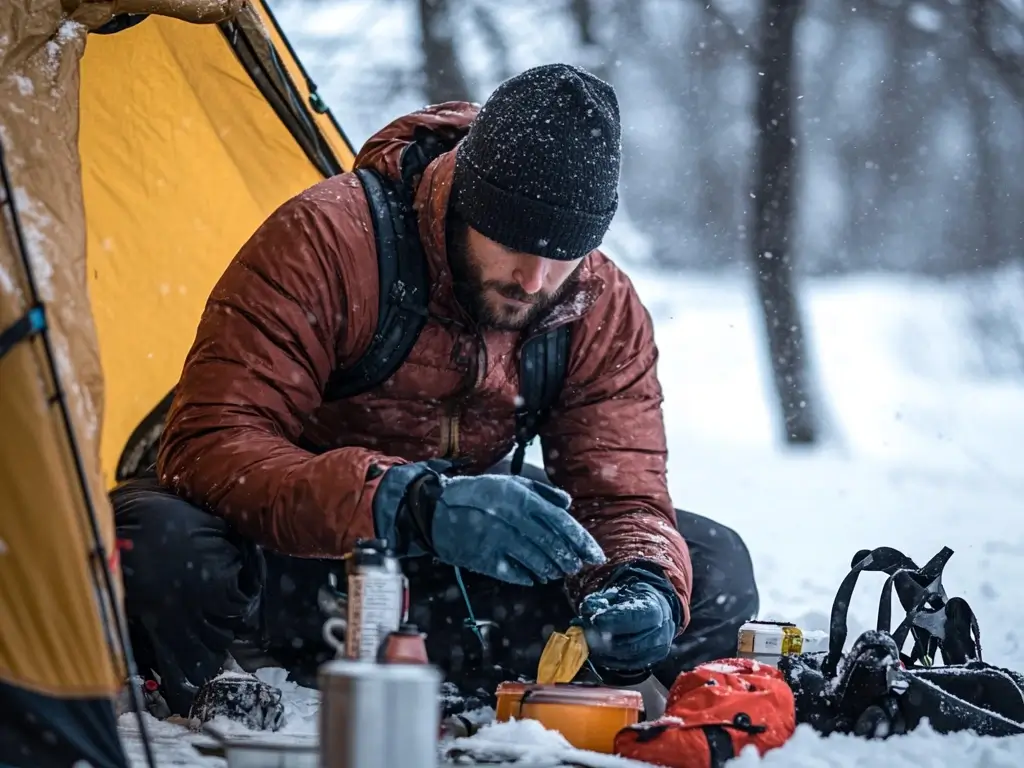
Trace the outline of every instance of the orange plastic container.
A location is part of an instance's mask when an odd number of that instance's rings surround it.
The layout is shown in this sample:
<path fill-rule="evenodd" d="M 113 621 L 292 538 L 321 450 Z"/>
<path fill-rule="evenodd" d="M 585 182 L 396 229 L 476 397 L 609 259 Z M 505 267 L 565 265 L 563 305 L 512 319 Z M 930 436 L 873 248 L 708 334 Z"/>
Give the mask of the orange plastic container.
<path fill-rule="evenodd" d="M 530 719 L 538 721 L 547 728 L 560 732 L 573 747 L 607 754 L 613 754 L 615 734 L 623 728 L 638 722 L 643 703 L 641 694 L 635 691 L 570 683 L 562 684 L 531 684 L 504 682 L 497 687 L 496 720 L 500 722 L 512 719 Z"/>

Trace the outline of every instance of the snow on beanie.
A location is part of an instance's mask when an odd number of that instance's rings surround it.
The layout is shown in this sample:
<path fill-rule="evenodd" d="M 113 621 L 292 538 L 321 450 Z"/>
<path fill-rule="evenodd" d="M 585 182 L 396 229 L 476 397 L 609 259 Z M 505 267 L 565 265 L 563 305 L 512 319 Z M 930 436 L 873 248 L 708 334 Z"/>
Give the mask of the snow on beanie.
<path fill-rule="evenodd" d="M 480 233 L 510 249 L 558 260 L 579 259 L 600 245 L 616 211 L 621 157 L 619 110 L 613 87 L 582 69 L 564 63 L 534 67 L 501 83 L 486 101 L 456 153 L 452 203 L 464 220 Z"/>

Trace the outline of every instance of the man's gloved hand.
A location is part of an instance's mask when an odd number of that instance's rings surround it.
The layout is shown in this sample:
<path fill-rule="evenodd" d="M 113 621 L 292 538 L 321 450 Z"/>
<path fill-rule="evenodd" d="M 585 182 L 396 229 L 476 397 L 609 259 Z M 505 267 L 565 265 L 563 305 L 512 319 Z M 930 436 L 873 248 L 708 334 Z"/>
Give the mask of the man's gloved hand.
<path fill-rule="evenodd" d="M 373 504 L 377 536 L 389 537 L 401 554 L 431 553 L 444 562 L 511 583 L 527 585 L 559 579 L 576 573 L 586 565 L 604 564 L 605 554 L 590 534 L 567 512 L 572 499 L 562 490 L 517 476 L 489 475 L 470 477 L 446 477 L 438 473 L 436 463 L 420 463 L 393 467 L 382 478 Z"/>
<path fill-rule="evenodd" d="M 670 583 L 655 566 L 626 565 L 602 590 L 586 595 L 578 609 L 594 665 L 617 671 L 639 671 L 660 662 L 668 655 L 682 616 L 680 601 Z"/>

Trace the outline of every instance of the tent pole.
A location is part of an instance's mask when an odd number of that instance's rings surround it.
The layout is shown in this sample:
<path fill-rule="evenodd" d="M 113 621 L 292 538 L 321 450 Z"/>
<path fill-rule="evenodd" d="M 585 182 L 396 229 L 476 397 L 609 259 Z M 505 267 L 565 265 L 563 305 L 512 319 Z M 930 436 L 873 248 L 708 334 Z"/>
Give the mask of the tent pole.
<path fill-rule="evenodd" d="M 297 55 L 283 29 L 278 22 L 268 2 L 261 0 L 261 7 L 271 22 L 275 30 L 283 42 L 287 51 L 293 59 L 306 82 L 307 88 L 310 92 L 311 98 L 320 98 L 317 87 L 305 68 L 302 61 Z M 326 114 L 354 157 L 358 152 L 335 117 L 331 109 L 323 102 Z"/>
<path fill-rule="evenodd" d="M 41 336 L 54 388 L 53 400 L 58 403 L 65 431 L 73 457 L 79 486 L 88 515 L 90 528 L 94 543 L 93 557 L 99 557 L 103 583 L 113 614 L 113 622 L 120 641 L 122 656 L 128 678 L 128 686 L 137 718 L 139 731 L 148 765 L 153 768 L 156 764 L 142 713 L 144 709 L 141 693 L 132 682 L 137 673 L 126 625 L 120 612 L 100 529 L 77 439 L 60 379 L 47 325 L 44 320 Z M 10 211 L 15 243 L 24 268 L 29 290 L 31 306 L 40 308 L 45 314 L 45 308 L 41 300 L 29 257 L 23 230 L 14 197 L 14 189 L 6 162 L 5 147 L 0 139 L 0 182 Z M 100 610 L 106 614 L 101 601 Z"/>

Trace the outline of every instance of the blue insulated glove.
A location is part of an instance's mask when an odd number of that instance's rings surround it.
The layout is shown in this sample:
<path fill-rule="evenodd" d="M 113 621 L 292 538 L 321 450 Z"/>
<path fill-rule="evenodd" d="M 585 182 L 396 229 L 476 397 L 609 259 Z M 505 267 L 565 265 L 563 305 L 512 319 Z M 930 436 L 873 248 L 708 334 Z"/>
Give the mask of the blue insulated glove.
<path fill-rule="evenodd" d="M 680 602 L 668 580 L 660 574 L 634 565 L 626 566 L 603 590 L 589 594 L 582 600 L 579 611 L 590 652 L 590 657 L 597 666 L 618 671 L 639 671 L 660 662 L 668 655 L 682 615 Z"/>
<path fill-rule="evenodd" d="M 384 474 L 373 502 L 378 536 L 393 536 L 403 554 L 432 554 L 442 561 L 507 582 L 528 585 L 560 579 L 578 572 L 583 566 L 604 564 L 605 555 L 593 537 L 567 512 L 572 499 L 562 490 L 521 477 L 502 475 L 486 475 L 471 477 L 448 477 L 438 474 L 437 466 L 423 463 L 393 467 Z"/>

